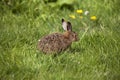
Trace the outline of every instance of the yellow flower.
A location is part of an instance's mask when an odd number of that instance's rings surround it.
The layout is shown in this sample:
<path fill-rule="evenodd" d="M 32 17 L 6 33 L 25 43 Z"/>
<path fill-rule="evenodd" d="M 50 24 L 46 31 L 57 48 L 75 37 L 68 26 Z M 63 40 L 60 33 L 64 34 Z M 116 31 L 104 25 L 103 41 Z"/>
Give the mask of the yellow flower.
<path fill-rule="evenodd" d="M 70 18 L 75 19 L 76 18 L 75 15 L 69 15 Z"/>
<path fill-rule="evenodd" d="M 84 16 L 80 16 L 81 20 L 83 17 Z"/>
<path fill-rule="evenodd" d="M 80 9 L 80 10 L 75 11 L 80 14 L 84 13 L 82 12 L 84 11 Z"/>
<path fill-rule="evenodd" d="M 96 20 L 97 19 L 96 16 L 91 16 L 90 19 L 92 20 Z"/>

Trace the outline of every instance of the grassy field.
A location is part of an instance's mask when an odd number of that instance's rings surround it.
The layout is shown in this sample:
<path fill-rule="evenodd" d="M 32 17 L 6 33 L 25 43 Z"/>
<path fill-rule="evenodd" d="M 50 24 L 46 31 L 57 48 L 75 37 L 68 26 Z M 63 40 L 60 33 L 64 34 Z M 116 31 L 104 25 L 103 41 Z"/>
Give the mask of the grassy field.
<path fill-rule="evenodd" d="M 120 80 L 120 15 L 120 11 L 119 0 L 92 0 L 78 0 L 77 2 L 67 5 L 71 8 L 65 7 L 67 6 L 60 5 L 53 7 L 49 7 L 48 4 L 44 4 L 43 1 L 35 0 L 32 1 L 26 0 L 21 1 L 21 0 L 10 2 L 6 2 L 3 0 L 0 3 L 0 80 Z M 67 51 L 63 52 L 56 56 L 52 55 L 46 55 L 36 49 L 36 46 L 39 39 L 40 38 L 45 35 L 56 32 L 63 32 L 61 24 L 61 19 L 63 18 L 71 22 L 73 27 L 73 31 L 76 31 L 79 35 L 80 40 L 77 42 L 72 44 L 72 49 Z M 81 14 L 82 18 L 80 18 L 78 13 L 75 12 L 79 9 L 82 9 L 84 13 L 87 9 L 89 11 L 89 15 Z M 92 16 L 96 16 L 97 20 L 92 21 L 90 18 Z M 69 15 L 76 15 L 75 19 L 69 17 Z"/>

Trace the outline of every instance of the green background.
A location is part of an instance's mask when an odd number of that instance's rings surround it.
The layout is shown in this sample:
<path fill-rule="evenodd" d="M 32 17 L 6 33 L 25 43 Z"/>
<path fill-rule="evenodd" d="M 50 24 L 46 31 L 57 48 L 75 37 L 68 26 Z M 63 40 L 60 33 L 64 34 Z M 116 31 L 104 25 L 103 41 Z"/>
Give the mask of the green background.
<path fill-rule="evenodd" d="M 1 0 L 0 3 L 0 80 L 120 80 L 120 8 L 119 3 L 120 5 L 120 0 Z M 59 54 L 55 56 L 51 54 L 50 55 L 46 55 L 36 49 L 37 43 L 40 38 L 45 35 L 56 32 L 60 32 L 60 33 L 64 32 L 62 28 L 61 21 L 62 18 L 71 22 L 73 27 L 73 31 L 77 32 L 79 36 L 80 40 L 77 42 L 72 44 L 72 48 Z M 89 15 L 80 14 L 84 17 L 81 19 L 78 17 L 81 16 L 75 12 L 79 9 L 82 9 L 84 13 L 86 10 L 89 11 Z M 90 20 L 90 16 L 96 16 L 98 20 L 94 21 Z M 71 14 L 76 16 L 75 20 L 69 17 Z"/>

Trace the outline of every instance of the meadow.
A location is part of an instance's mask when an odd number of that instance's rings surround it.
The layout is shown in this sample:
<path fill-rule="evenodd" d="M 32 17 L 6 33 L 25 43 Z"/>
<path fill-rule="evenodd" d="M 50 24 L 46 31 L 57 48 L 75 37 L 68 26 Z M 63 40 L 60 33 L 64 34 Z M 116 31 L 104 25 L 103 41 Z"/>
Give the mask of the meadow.
<path fill-rule="evenodd" d="M 31 1 L 27 0 L 2 0 L 0 3 L 0 80 L 120 80 L 120 13 L 120 0 L 40 0 L 35 0 Z M 71 48 L 55 56 L 51 54 L 47 55 L 42 53 L 43 52 L 38 51 L 36 47 L 39 39 L 43 36 L 52 33 L 57 32 L 61 33 L 65 31 L 62 29 L 61 20 L 63 18 L 71 22 L 72 23 L 73 31 L 77 32 L 79 36 L 80 40 L 72 44 Z M 85 11 L 89 11 L 89 14 L 87 15 L 84 14 Z M 81 13 L 77 13 L 76 10 L 81 10 Z M 95 19 L 90 19 L 91 16 L 95 16 Z"/>

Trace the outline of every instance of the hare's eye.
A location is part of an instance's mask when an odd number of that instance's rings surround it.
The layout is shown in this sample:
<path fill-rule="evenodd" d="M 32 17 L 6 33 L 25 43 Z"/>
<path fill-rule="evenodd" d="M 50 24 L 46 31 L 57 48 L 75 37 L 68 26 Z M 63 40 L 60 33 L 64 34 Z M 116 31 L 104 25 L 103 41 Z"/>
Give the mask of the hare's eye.
<path fill-rule="evenodd" d="M 79 35 L 76 34 L 73 36 L 77 37 Z"/>
<path fill-rule="evenodd" d="M 73 33 L 75 33 L 74 31 Z"/>

